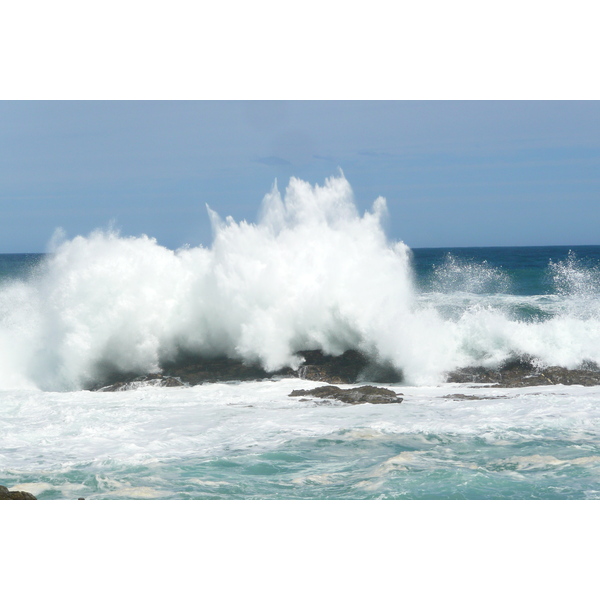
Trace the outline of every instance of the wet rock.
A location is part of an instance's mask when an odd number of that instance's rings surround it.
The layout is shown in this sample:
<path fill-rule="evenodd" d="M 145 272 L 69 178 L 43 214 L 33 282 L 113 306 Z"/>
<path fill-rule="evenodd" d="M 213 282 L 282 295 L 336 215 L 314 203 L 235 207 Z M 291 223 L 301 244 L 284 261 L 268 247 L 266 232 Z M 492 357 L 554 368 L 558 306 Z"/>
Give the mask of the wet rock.
<path fill-rule="evenodd" d="M 336 357 L 324 355 L 322 352 L 318 351 L 302 351 L 297 354 L 305 359 L 305 363 L 299 368 L 298 373 L 299 378 L 308 380 L 319 381 L 325 381 L 329 383 L 355 383 L 360 373 L 364 370 L 368 363 L 367 359 L 363 355 L 358 352 L 351 350 L 345 352 L 341 355 Z"/>
<path fill-rule="evenodd" d="M 7 487 L 0 485 L 0 500 L 38 500 L 33 494 L 23 491 L 9 491 Z"/>
<path fill-rule="evenodd" d="M 591 386 L 596 385 L 600 385 L 600 371 L 596 371 L 581 369 L 570 370 L 562 367 L 549 367 L 543 370 L 543 376 L 554 384 L 575 385 Z"/>
<path fill-rule="evenodd" d="M 131 381 L 119 381 L 109 385 L 97 388 L 97 391 L 109 392 L 134 390 L 144 386 L 159 387 L 178 387 L 186 385 L 178 377 L 166 376 L 159 374 L 152 374 L 146 376 L 138 377 Z"/>
<path fill-rule="evenodd" d="M 456 370 L 448 375 L 447 381 L 454 383 L 471 383 L 492 384 L 492 387 L 520 387 L 563 384 L 568 385 L 580 385 L 587 386 L 600 385 L 600 369 L 595 365 L 586 365 L 586 368 L 578 369 L 568 369 L 556 366 L 544 367 L 536 366 L 528 357 L 517 360 L 509 361 L 497 369 L 489 369 L 482 367 L 470 367 Z"/>
<path fill-rule="evenodd" d="M 197 385 L 203 383 L 210 383 L 232 381 L 248 381 L 268 379 L 277 376 L 294 376 L 295 372 L 291 369 L 283 369 L 279 371 L 270 373 L 257 365 L 249 365 L 235 359 L 225 358 L 200 359 L 191 357 L 186 360 L 182 360 L 175 363 L 165 364 L 163 368 L 164 373 L 177 378 L 189 385 Z"/>
<path fill-rule="evenodd" d="M 225 358 L 208 360 L 198 360 L 192 363 L 172 364 L 165 367 L 163 373 L 140 376 L 135 374 L 123 375 L 111 378 L 106 378 L 100 383 L 96 383 L 88 388 L 94 391 L 112 392 L 130 390 L 145 386 L 164 387 L 171 387 L 197 385 L 203 383 L 262 380 L 271 378 L 276 375 L 280 375 L 285 371 L 280 371 L 276 373 L 268 373 L 259 367 L 245 365 L 241 362 Z M 295 376 L 294 372 L 290 368 L 286 372 L 286 376 Z"/>
<path fill-rule="evenodd" d="M 457 393 L 458 394 L 452 394 L 443 396 L 444 399 L 451 399 L 455 401 L 473 400 L 477 400 L 488 399 L 484 396 L 470 395 L 461 394 Z"/>
<path fill-rule="evenodd" d="M 163 364 L 161 373 L 145 375 L 133 374 L 106 375 L 103 381 L 91 386 L 87 389 L 106 391 L 120 391 L 136 389 L 142 386 L 170 387 L 205 383 L 264 380 L 285 377 L 293 377 L 332 384 L 350 384 L 365 381 L 376 383 L 397 383 L 403 380 L 402 372 L 388 365 L 381 363 L 354 350 L 349 350 L 338 356 L 326 355 L 317 350 L 297 352 L 304 362 L 297 371 L 287 367 L 275 372 L 268 372 L 258 365 L 249 365 L 237 360 L 223 357 L 209 359 L 190 356 L 179 357 L 177 361 Z M 556 366 L 538 367 L 530 357 L 523 357 L 508 362 L 496 369 L 481 367 L 469 367 L 455 370 L 447 375 L 447 382 L 460 383 L 489 384 L 493 387 L 519 387 L 556 384 L 589 386 L 600 385 L 600 366 L 593 364 L 582 365 L 580 369 L 568 369 Z"/>
<path fill-rule="evenodd" d="M 349 350 L 338 356 L 330 356 L 317 351 L 301 351 L 296 354 L 305 361 L 297 371 L 287 367 L 274 372 L 268 372 L 258 365 L 249 365 L 237 360 L 223 357 L 217 358 L 201 358 L 197 356 L 183 355 L 174 361 L 163 364 L 161 373 L 140 376 L 134 373 L 124 374 L 106 372 L 102 380 L 89 386 L 88 389 L 99 391 L 124 391 L 146 386 L 168 387 L 206 383 L 241 381 L 252 381 L 286 377 L 297 377 L 308 380 L 321 381 L 334 384 L 367 381 L 379 383 L 394 383 L 402 380 L 402 373 L 388 365 L 380 364 L 353 350 Z"/>
<path fill-rule="evenodd" d="M 288 395 L 291 397 L 304 397 L 308 396 L 312 398 L 340 400 L 345 403 L 352 404 L 371 403 L 378 404 L 401 403 L 403 399 L 400 394 L 388 389 L 374 386 L 361 386 L 356 388 L 346 389 L 342 389 L 336 386 L 329 385 L 315 388 L 311 390 L 294 390 Z"/>
<path fill-rule="evenodd" d="M 377 363 L 357 351 L 349 350 L 338 356 L 324 355 L 320 350 L 314 351 L 301 351 L 297 354 L 306 360 L 299 369 L 297 375 L 302 379 L 327 382 L 334 384 L 355 383 L 360 380 L 381 383 L 394 383 L 402 381 L 402 373 L 388 365 Z"/>
<path fill-rule="evenodd" d="M 507 396 L 488 396 L 490 395 L 485 396 L 456 393 L 457 394 L 451 394 L 443 396 L 444 399 L 451 399 L 455 401 L 476 400 L 482 400 L 503 398 L 507 398 Z"/>

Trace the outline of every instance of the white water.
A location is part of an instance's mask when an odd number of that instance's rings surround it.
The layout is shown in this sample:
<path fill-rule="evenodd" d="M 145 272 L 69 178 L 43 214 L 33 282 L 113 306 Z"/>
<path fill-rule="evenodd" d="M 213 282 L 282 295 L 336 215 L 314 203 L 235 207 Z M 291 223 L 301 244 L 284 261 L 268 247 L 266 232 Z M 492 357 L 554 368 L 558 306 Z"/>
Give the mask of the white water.
<path fill-rule="evenodd" d="M 0 466 L 4 479 L 13 488 L 61 498 L 120 499 L 194 497 L 309 497 L 375 497 L 384 491 L 390 497 L 454 497 L 463 491 L 466 497 L 560 497 L 599 498 L 598 426 L 600 422 L 600 388 L 552 386 L 523 389 L 474 389 L 468 386 L 415 387 L 393 386 L 405 396 L 402 404 L 349 406 L 325 401 L 302 402 L 287 395 L 299 386 L 296 379 L 237 384 L 208 384 L 191 388 L 145 388 L 112 394 L 82 391 L 63 393 L 31 391 L 0 392 L 0 418 L 4 429 Z M 462 394 L 474 399 L 454 401 L 453 394 Z M 259 471 L 267 463 L 275 466 L 268 472 Z M 303 387 L 316 387 L 319 382 L 303 382 Z"/>
<path fill-rule="evenodd" d="M 555 265 L 555 276 L 564 288 L 552 319 L 529 323 L 511 318 L 513 298 L 502 303 L 507 281 L 492 269 L 451 264 L 437 274 L 439 292 L 419 296 L 414 287 L 408 248 L 401 242 L 388 241 L 381 224 L 387 210 L 384 198 L 378 198 L 369 212 L 358 214 L 349 183 L 341 176 L 328 179 L 321 188 L 292 178 L 283 198 L 275 187 L 264 199 L 260 218 L 256 224 L 224 219 L 209 210 L 214 230 L 213 246 L 170 250 L 147 237 L 123 237 L 113 231 L 99 231 L 59 243 L 52 255 L 29 281 L 8 284 L 0 289 L 0 389 L 78 390 L 108 369 L 142 372 L 157 371 L 162 360 L 174 358 L 180 349 L 208 356 L 223 355 L 261 364 L 266 370 L 300 366 L 294 352 L 316 348 L 335 355 L 353 347 L 402 368 L 407 383 L 423 385 L 442 382 L 447 371 L 472 364 L 493 366 L 516 354 L 530 354 L 542 362 L 574 368 L 585 360 L 600 362 L 600 315 L 595 275 L 568 264 Z M 444 315 L 443 306 L 479 292 L 492 282 L 495 300 L 477 299 L 453 318 Z"/>

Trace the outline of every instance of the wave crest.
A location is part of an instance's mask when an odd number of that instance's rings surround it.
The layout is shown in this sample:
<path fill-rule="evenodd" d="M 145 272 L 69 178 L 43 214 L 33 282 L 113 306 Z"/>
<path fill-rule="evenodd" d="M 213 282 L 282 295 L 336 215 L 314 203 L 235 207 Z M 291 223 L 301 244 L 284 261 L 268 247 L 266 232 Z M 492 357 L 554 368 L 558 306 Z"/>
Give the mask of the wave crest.
<path fill-rule="evenodd" d="M 40 268 L 36 277 L 20 288 L 22 299 L 15 301 L 16 287 L 2 289 L 0 303 L 11 316 L 1 324 L 0 347 L 4 358 L 15 340 L 27 340 L 22 349 L 0 368 L 0 382 L 22 383 L 24 378 L 44 389 L 77 389 L 100 377 L 103 371 L 152 372 L 182 351 L 210 357 L 220 355 L 258 363 L 268 370 L 300 366 L 296 351 L 315 348 L 334 355 L 351 348 L 372 351 L 392 298 L 406 305 L 411 295 L 407 248 L 402 243 L 388 244 L 380 222 L 385 213 L 385 199 L 377 199 L 371 211 L 359 216 L 348 181 L 342 176 L 327 179 L 323 187 L 292 178 L 283 198 L 276 187 L 264 198 L 259 223 L 236 222 L 230 217 L 223 220 L 211 210 L 214 235 L 212 246 L 171 251 L 147 236 L 121 237 L 116 231 L 100 231 L 60 243 Z"/>

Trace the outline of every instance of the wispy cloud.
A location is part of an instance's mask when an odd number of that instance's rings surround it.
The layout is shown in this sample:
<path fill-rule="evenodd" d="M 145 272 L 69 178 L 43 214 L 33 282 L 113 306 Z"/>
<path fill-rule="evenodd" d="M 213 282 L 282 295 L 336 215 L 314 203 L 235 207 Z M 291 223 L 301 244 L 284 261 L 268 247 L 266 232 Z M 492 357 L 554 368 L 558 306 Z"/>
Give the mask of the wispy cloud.
<path fill-rule="evenodd" d="M 358 154 L 362 156 L 373 157 L 377 158 L 386 157 L 393 157 L 397 155 L 392 153 L 386 152 L 380 152 L 364 150 L 365 151 L 358 151 Z"/>
<path fill-rule="evenodd" d="M 263 164 L 271 166 L 277 166 L 292 165 L 289 161 L 279 157 L 275 156 L 269 156 L 267 157 L 263 157 L 255 159 L 254 161 Z"/>

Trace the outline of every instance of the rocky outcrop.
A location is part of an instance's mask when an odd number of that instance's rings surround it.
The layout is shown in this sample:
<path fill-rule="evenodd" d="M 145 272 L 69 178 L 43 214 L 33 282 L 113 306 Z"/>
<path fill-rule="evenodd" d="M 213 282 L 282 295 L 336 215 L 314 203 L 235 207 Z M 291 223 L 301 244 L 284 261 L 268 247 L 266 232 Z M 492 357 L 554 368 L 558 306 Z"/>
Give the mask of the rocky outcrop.
<path fill-rule="evenodd" d="M 118 374 L 106 375 L 104 380 L 91 386 L 90 389 L 101 391 L 122 391 L 134 389 L 143 386 L 169 387 L 231 381 L 247 381 L 269 379 L 276 377 L 298 377 L 302 379 L 338 384 L 343 383 L 354 383 L 361 380 L 379 383 L 394 383 L 402 380 L 402 373 L 392 368 L 368 359 L 365 355 L 353 350 L 349 350 L 338 356 L 325 355 L 320 351 L 301 351 L 296 354 L 305 361 L 298 370 L 286 368 L 273 372 L 268 372 L 257 365 L 247 365 L 238 360 L 226 358 L 205 359 L 197 357 L 186 357 L 174 362 L 163 364 L 161 373 L 139 376 L 139 374 Z"/>
<path fill-rule="evenodd" d="M 230 381 L 246 381 L 268 379 L 274 376 L 293 376 L 294 371 L 290 369 L 285 369 L 272 373 L 266 371 L 257 365 L 248 365 L 238 360 L 223 357 L 219 358 L 206 359 L 190 358 L 163 366 L 163 373 L 179 379 L 184 383 L 190 385 Z"/>
<path fill-rule="evenodd" d="M 363 355 L 356 351 L 350 350 L 337 357 L 325 355 L 320 351 L 302 351 L 298 353 L 305 361 L 303 365 L 299 368 L 297 375 L 302 379 L 317 381 L 325 381 L 331 383 L 354 383 L 357 379 L 362 371 L 366 368 L 368 361 Z"/>
<path fill-rule="evenodd" d="M 363 354 L 353 350 L 349 350 L 338 356 L 325 355 L 318 351 L 302 351 L 297 354 L 306 360 L 296 374 L 302 379 L 326 382 L 336 384 L 356 383 L 358 381 L 368 381 L 378 383 L 396 383 L 402 381 L 403 376 L 401 372 L 388 365 L 378 363 L 370 359 Z"/>
<path fill-rule="evenodd" d="M 401 403 L 403 399 L 401 394 L 398 394 L 391 390 L 384 388 L 372 386 L 361 386 L 356 388 L 346 389 L 342 389 L 336 386 L 329 385 L 319 387 L 309 390 L 294 390 L 288 395 L 291 397 L 302 397 L 301 400 L 307 400 L 310 398 L 337 400 L 349 404 L 360 404 L 365 403 L 380 404 Z"/>
<path fill-rule="evenodd" d="M 251 381 L 269 379 L 275 376 L 297 376 L 297 372 L 290 369 L 283 369 L 274 373 L 270 373 L 256 365 L 247 365 L 238 360 L 221 357 L 210 359 L 187 357 L 176 362 L 165 363 L 160 373 L 141 375 L 132 373 L 128 374 L 115 374 L 105 375 L 103 379 L 89 386 L 88 389 L 95 391 L 123 391 L 135 389 L 143 386 L 166 387 L 188 386 L 209 383 L 237 381 Z"/>
<path fill-rule="evenodd" d="M 375 383 L 400 383 L 403 379 L 402 372 L 354 350 L 349 350 L 338 356 L 325 355 L 319 350 L 297 352 L 304 361 L 297 371 L 287 367 L 275 372 L 268 372 L 257 365 L 247 365 L 238 360 L 227 358 L 212 358 L 186 357 L 174 362 L 163 364 L 161 373 L 140 376 L 136 374 L 111 374 L 87 389 L 104 391 L 120 391 L 136 389 L 143 386 L 170 387 L 232 381 L 251 381 L 287 377 L 293 377 L 332 384 L 351 384 L 363 381 Z M 510 361 L 495 369 L 480 367 L 468 367 L 455 370 L 447 375 L 447 382 L 460 383 L 490 384 L 494 387 L 520 387 L 558 384 L 591 386 L 600 384 L 600 366 L 593 364 L 585 365 L 578 369 L 568 369 L 556 366 L 538 367 L 529 356 Z"/>
<path fill-rule="evenodd" d="M 456 393 L 456 394 L 443 395 L 443 399 L 450 399 L 454 401 L 484 400 L 493 399 L 503 398 L 507 398 L 507 396 L 499 395 L 480 395 L 466 394 Z"/>
<path fill-rule="evenodd" d="M 454 383 L 473 383 L 492 384 L 492 387 L 504 387 L 508 388 L 558 384 L 569 385 L 580 385 L 587 386 L 600 385 L 600 369 L 595 365 L 590 365 L 586 368 L 576 369 L 568 369 L 556 366 L 546 367 L 538 367 L 528 357 L 517 360 L 509 361 L 497 369 L 489 369 L 482 367 L 471 367 L 459 369 L 449 374 L 446 381 Z"/>
<path fill-rule="evenodd" d="M 131 390 L 146 386 L 157 387 L 180 387 L 185 385 L 179 377 L 164 376 L 161 374 L 152 374 L 146 376 L 138 377 L 131 381 L 118 381 L 112 384 L 98 388 L 97 391 L 103 391 L 107 392 L 118 391 L 124 391 Z"/>
<path fill-rule="evenodd" d="M 33 494 L 23 491 L 9 491 L 7 487 L 0 485 L 0 500 L 38 500 Z"/>

